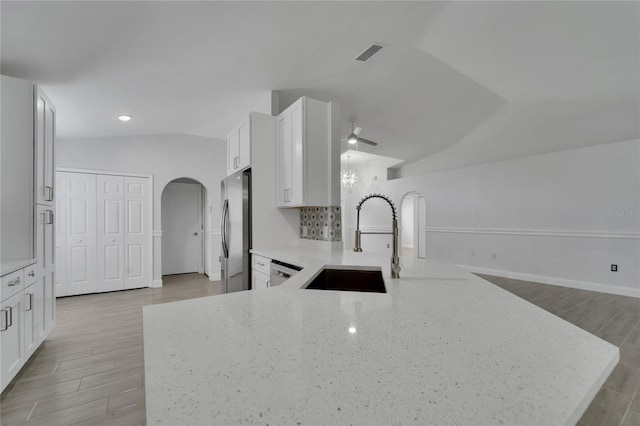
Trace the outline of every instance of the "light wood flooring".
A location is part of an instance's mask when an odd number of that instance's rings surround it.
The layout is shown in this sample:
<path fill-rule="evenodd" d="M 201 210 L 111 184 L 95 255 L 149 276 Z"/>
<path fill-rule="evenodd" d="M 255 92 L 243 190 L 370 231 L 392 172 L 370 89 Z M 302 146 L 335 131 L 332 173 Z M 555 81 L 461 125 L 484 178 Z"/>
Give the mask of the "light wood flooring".
<path fill-rule="evenodd" d="M 41 425 L 145 425 L 145 411 L 142 306 L 208 296 L 222 293 L 220 281 L 212 282 L 205 276 L 198 274 L 163 276 L 163 287 L 61 298 L 57 300 L 57 324 L 51 334 L 2 395 L 0 425 L 5 426 L 16 424 Z"/>
<path fill-rule="evenodd" d="M 7 426 L 15 424 L 40 425 L 145 425 L 144 368 L 142 330 L 142 306 L 217 294 L 221 292 L 220 282 L 211 282 L 202 275 L 188 274 L 164 277 L 164 287 L 159 289 L 144 289 L 58 299 L 58 321 L 54 331 L 2 395 L 0 424 Z M 497 285 L 620 347 L 621 360 L 580 421 L 579 426 L 622 425 L 640 426 L 640 300 L 631 298 L 489 276 L 481 276 Z"/>

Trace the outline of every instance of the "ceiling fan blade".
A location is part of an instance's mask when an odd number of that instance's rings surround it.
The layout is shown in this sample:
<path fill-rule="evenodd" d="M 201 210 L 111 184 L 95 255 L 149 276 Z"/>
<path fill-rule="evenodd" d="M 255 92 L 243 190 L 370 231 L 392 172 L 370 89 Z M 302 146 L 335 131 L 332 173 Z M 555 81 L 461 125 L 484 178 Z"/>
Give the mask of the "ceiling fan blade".
<path fill-rule="evenodd" d="M 356 127 L 354 128 L 352 133 L 357 136 L 359 135 L 362 130 L 362 128 L 360 127 Z"/>
<path fill-rule="evenodd" d="M 373 146 L 377 146 L 378 144 L 378 143 L 359 137 L 358 137 L 358 142 L 364 143 Z"/>

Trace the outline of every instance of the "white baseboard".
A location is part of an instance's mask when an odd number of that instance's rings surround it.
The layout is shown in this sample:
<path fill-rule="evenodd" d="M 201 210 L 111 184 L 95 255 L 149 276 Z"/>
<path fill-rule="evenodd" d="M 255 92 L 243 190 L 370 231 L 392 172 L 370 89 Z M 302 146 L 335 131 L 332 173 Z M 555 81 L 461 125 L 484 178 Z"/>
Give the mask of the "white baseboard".
<path fill-rule="evenodd" d="M 221 274 L 210 274 L 212 275 L 208 275 L 209 280 L 212 281 L 217 281 L 221 280 Z"/>
<path fill-rule="evenodd" d="M 163 282 L 162 279 L 157 279 L 152 281 L 150 287 L 153 288 L 160 288 L 163 286 Z"/>
<path fill-rule="evenodd" d="M 516 272 L 464 265 L 456 265 L 471 272 L 521 280 L 530 281 L 553 285 L 612 294 L 640 298 L 640 289 L 636 289 L 624 287 L 608 285 L 585 281 L 574 280 L 531 274 Z"/>

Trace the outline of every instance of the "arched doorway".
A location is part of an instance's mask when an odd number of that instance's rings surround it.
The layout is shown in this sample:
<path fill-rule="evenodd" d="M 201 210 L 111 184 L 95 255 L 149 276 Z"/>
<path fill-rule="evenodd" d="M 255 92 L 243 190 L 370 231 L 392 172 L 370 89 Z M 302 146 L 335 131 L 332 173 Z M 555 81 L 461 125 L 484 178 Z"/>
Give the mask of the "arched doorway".
<path fill-rule="evenodd" d="M 193 273 L 204 274 L 205 245 L 204 230 L 204 200 L 206 200 L 206 188 L 199 182 L 190 178 L 181 178 L 170 181 L 163 190 L 161 201 L 162 235 L 162 276 Z"/>
<path fill-rule="evenodd" d="M 417 192 L 413 191 L 408 193 L 402 198 L 400 208 L 400 225 L 401 231 L 400 235 L 401 251 L 401 256 L 406 256 L 420 258 L 426 258 L 426 203 L 423 196 Z"/>

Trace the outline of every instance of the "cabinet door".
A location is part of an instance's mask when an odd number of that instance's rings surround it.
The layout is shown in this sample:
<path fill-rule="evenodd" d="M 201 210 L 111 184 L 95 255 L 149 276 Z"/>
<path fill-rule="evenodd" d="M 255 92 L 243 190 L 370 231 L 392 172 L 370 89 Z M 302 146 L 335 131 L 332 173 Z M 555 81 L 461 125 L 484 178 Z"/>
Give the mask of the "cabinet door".
<path fill-rule="evenodd" d="M 0 390 L 4 389 L 10 382 L 24 364 L 25 358 L 23 340 L 24 330 L 23 291 L 11 297 L 0 304 Z"/>
<path fill-rule="evenodd" d="M 305 127 L 303 102 L 296 102 L 290 112 L 291 134 L 291 147 L 292 151 L 291 158 L 291 182 L 289 195 L 288 199 L 291 206 L 299 206 L 304 204 L 304 163 L 305 157 L 304 152 L 305 148 L 304 129 Z M 321 159 L 316 159 L 316 161 L 324 161 Z"/>
<path fill-rule="evenodd" d="M 37 87 L 36 94 L 36 98 L 35 137 L 35 199 L 37 204 L 53 205 L 54 197 L 55 163 L 54 153 L 56 109 L 51 102 L 41 89 Z"/>
<path fill-rule="evenodd" d="M 67 250 L 66 191 L 66 182 L 67 172 L 56 172 L 56 191 L 55 212 L 56 214 L 54 222 L 55 226 L 55 265 L 56 276 L 55 291 L 56 297 L 60 297 L 68 295 L 67 280 Z"/>
<path fill-rule="evenodd" d="M 24 324 L 24 345 L 25 359 L 28 359 L 34 352 L 38 346 L 39 340 L 37 309 L 37 292 L 38 284 L 36 283 L 25 289 L 23 296 Z"/>
<path fill-rule="evenodd" d="M 38 273 L 42 274 L 46 271 L 55 271 L 55 253 L 56 249 L 55 240 L 55 215 L 53 207 L 42 205 L 35 205 L 35 256 L 37 260 L 37 265 Z"/>
<path fill-rule="evenodd" d="M 69 295 L 91 293 L 97 291 L 95 276 L 96 264 L 96 174 L 68 173 L 67 178 L 66 204 L 67 212 L 66 222 L 67 232 L 67 283 Z"/>
<path fill-rule="evenodd" d="M 121 290 L 125 288 L 124 271 L 124 176 L 97 175 L 97 269 L 97 283 L 98 291 L 108 291 Z"/>
<path fill-rule="evenodd" d="M 36 311 L 36 315 L 43 321 L 38 325 L 39 337 L 39 344 L 48 336 L 55 325 L 56 321 L 56 307 L 55 284 L 55 271 L 48 271 L 39 282 L 41 287 L 37 289 L 36 294 L 42 301 L 42 310 Z M 41 304 L 35 303 L 37 307 Z"/>
<path fill-rule="evenodd" d="M 240 138 L 239 129 L 235 128 L 227 137 L 227 176 L 232 174 L 239 169 L 238 164 L 240 152 Z"/>
<path fill-rule="evenodd" d="M 267 275 L 254 269 L 252 271 L 252 289 L 254 290 L 261 289 L 265 289 L 269 287 L 270 283 L 270 277 Z"/>
<path fill-rule="evenodd" d="M 250 122 L 251 121 L 247 120 L 240 125 L 238 129 L 238 143 L 239 147 L 238 152 L 238 170 L 242 170 L 251 166 L 251 129 Z"/>
<path fill-rule="evenodd" d="M 304 129 L 304 105 L 302 97 L 277 117 L 277 139 L 279 176 L 278 177 L 278 192 L 277 197 L 279 207 L 296 207 L 304 204 L 304 150 L 305 146 Z"/>
<path fill-rule="evenodd" d="M 125 177 L 124 182 L 125 193 L 124 250 L 125 262 L 124 266 L 125 276 L 125 289 L 148 287 L 150 283 L 150 272 L 147 266 L 149 263 L 147 259 L 150 255 L 149 242 L 150 230 L 148 197 L 149 187 L 147 178 Z"/>
<path fill-rule="evenodd" d="M 285 111 L 277 117 L 277 147 L 278 169 L 277 202 L 278 207 L 288 207 L 288 194 L 291 188 L 292 174 L 292 150 L 290 125 L 290 115 Z"/>

